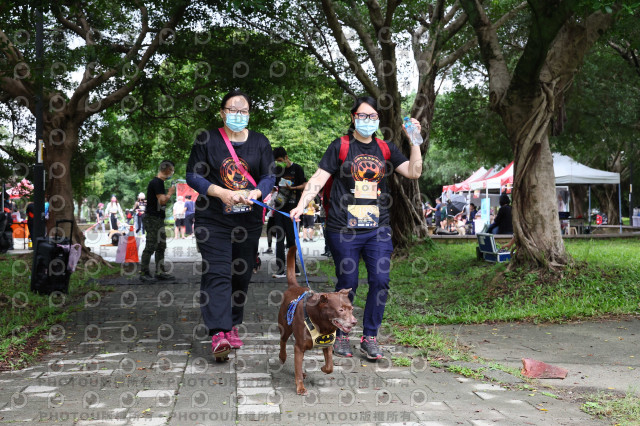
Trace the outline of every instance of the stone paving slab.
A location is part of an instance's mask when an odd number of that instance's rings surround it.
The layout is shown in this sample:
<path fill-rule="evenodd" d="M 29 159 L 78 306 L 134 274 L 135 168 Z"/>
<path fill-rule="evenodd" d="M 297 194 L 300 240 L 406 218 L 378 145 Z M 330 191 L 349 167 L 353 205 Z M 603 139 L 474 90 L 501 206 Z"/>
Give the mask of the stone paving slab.
<path fill-rule="evenodd" d="M 124 280 L 113 291 L 79 312 L 72 313 L 69 320 L 50 334 L 53 351 L 37 364 L 21 371 L 0 373 L 0 423 L 75 425 L 200 425 L 227 424 L 254 425 L 258 422 L 276 425 L 351 424 L 355 425 L 412 424 L 428 425 L 487 424 L 604 424 L 581 412 L 578 405 L 529 391 L 508 390 L 494 384 L 471 380 L 419 362 L 409 367 L 395 367 L 387 360 L 376 363 L 362 358 L 358 353 L 352 358 L 334 358 L 334 371 L 330 376 L 319 371 L 324 362 L 321 350 L 308 351 L 305 358 L 307 396 L 296 395 L 293 368 L 293 339 L 287 345 L 288 358 L 284 366 L 278 359 L 279 335 L 276 320 L 285 280 L 272 280 L 264 269 L 259 272 L 250 288 L 244 324 L 238 328 L 246 346 L 231 352 L 229 362 L 217 363 L 211 358 L 210 340 L 201 323 L 198 300 L 199 280 L 193 264 L 176 262 L 174 266 L 182 282 L 145 285 Z M 410 350 L 389 345 L 380 337 L 387 354 L 408 354 Z M 313 279 L 312 286 L 317 290 L 330 290 L 325 279 Z M 351 344 L 357 346 L 359 337 L 355 333 Z M 356 315 L 360 320 L 363 312 L 356 308 Z"/>

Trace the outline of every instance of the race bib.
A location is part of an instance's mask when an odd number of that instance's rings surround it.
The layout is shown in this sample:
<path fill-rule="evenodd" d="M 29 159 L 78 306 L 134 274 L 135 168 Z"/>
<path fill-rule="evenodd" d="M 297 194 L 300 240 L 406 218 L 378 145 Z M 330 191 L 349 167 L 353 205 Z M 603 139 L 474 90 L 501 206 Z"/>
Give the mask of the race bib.
<path fill-rule="evenodd" d="M 233 214 L 246 213 L 252 211 L 252 206 L 240 203 L 232 205 L 225 204 L 223 214 Z M 232 191 L 236 194 L 242 195 L 246 199 L 249 194 L 249 190 L 239 190 L 237 191 Z"/>
<path fill-rule="evenodd" d="M 376 228 L 379 224 L 379 207 L 376 205 L 349 205 L 347 211 L 347 224 L 348 228 Z"/>
<path fill-rule="evenodd" d="M 359 181 L 355 181 L 354 194 L 355 199 L 371 199 L 376 200 L 378 196 L 377 189 L 377 183 L 375 182 Z"/>

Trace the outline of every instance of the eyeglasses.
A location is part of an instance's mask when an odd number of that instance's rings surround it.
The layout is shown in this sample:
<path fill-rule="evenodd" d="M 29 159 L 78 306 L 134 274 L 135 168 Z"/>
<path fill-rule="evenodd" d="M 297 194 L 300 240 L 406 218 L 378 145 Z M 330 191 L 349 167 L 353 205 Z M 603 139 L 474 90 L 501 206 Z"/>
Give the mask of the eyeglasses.
<path fill-rule="evenodd" d="M 244 116 L 246 116 L 250 114 L 249 110 L 240 110 L 233 108 L 223 108 L 224 111 L 231 114 L 236 114 L 238 113 Z"/>
<path fill-rule="evenodd" d="M 355 113 L 354 116 L 358 119 L 364 120 L 367 119 L 373 120 L 377 120 L 379 119 L 379 115 L 376 113 L 367 114 L 365 113 Z"/>

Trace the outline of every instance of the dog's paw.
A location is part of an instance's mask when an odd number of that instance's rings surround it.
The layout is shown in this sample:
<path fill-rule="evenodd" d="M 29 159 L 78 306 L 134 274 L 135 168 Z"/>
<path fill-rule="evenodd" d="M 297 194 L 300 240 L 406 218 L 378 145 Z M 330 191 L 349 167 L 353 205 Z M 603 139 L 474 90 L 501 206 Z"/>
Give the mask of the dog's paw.
<path fill-rule="evenodd" d="M 284 355 L 281 354 L 279 357 L 280 362 L 283 364 L 286 362 L 286 358 L 287 358 L 286 354 Z"/>
<path fill-rule="evenodd" d="M 307 374 L 303 372 L 302 375 L 304 380 L 305 378 L 306 380 Z"/>
<path fill-rule="evenodd" d="M 304 396 L 308 395 L 308 392 L 304 386 L 298 386 L 297 389 L 297 394 L 300 395 Z"/>
<path fill-rule="evenodd" d="M 326 374 L 331 374 L 333 371 L 333 365 L 326 365 L 321 367 L 321 371 L 325 373 Z"/>

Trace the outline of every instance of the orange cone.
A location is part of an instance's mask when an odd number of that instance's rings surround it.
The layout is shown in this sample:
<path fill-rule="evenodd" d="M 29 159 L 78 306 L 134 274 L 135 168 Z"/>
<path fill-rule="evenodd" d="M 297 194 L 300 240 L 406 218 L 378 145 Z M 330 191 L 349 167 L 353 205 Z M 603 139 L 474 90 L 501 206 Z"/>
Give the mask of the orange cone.
<path fill-rule="evenodd" d="M 131 226 L 130 231 L 127 237 L 127 242 L 125 258 L 125 263 L 138 263 L 139 261 L 137 244 L 136 243 L 136 239 L 133 226 Z"/>

